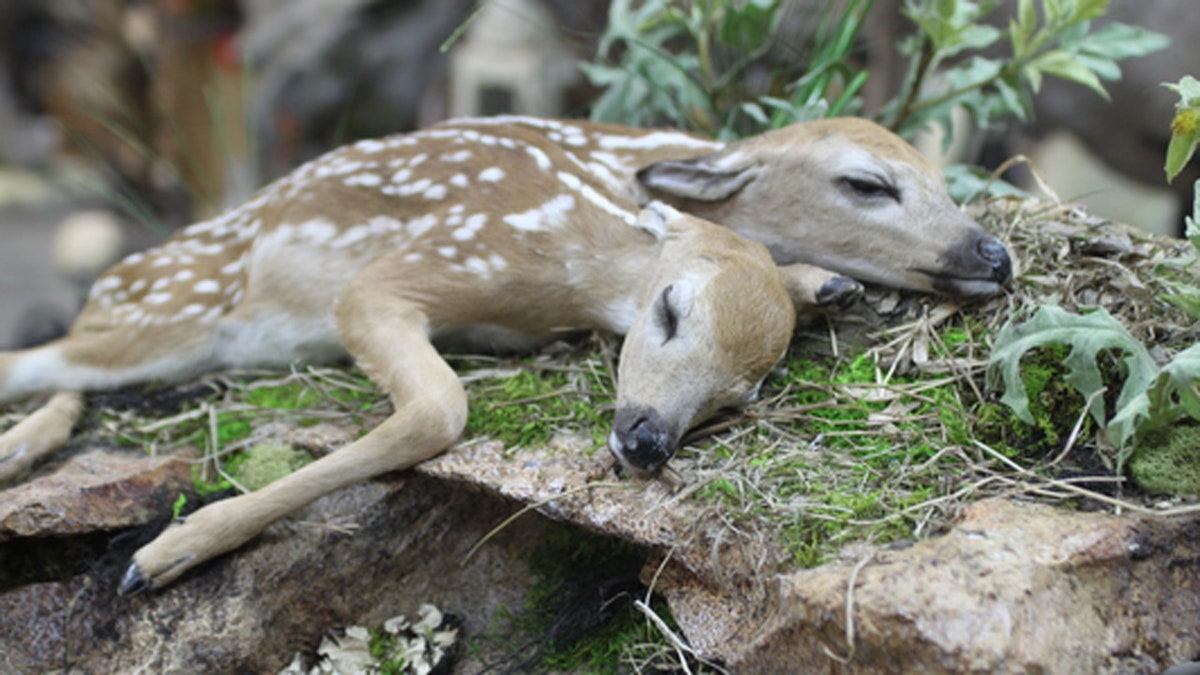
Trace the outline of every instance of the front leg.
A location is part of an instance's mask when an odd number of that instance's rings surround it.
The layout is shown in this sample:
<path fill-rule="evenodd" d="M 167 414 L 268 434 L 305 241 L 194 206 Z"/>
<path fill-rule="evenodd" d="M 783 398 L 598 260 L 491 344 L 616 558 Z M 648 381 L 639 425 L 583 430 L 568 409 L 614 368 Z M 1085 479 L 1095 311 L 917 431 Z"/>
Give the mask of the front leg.
<path fill-rule="evenodd" d="M 863 292 L 863 285 L 855 280 L 816 266 L 799 263 L 779 267 L 784 277 L 786 286 L 798 313 L 802 316 L 810 316 L 819 311 L 830 309 L 845 309 L 855 302 Z"/>
<path fill-rule="evenodd" d="M 353 313 L 349 321 L 339 321 L 344 342 L 366 372 L 392 396 L 396 412 L 363 438 L 256 491 L 210 504 L 170 527 L 136 553 L 121 585 L 121 594 L 164 586 L 201 562 L 237 548 L 279 520 L 328 493 L 389 471 L 407 468 L 448 448 L 460 435 L 466 420 L 467 398 L 458 377 L 427 340 L 422 314 L 395 301 L 343 311 Z M 370 305 L 369 298 L 352 304 Z"/>

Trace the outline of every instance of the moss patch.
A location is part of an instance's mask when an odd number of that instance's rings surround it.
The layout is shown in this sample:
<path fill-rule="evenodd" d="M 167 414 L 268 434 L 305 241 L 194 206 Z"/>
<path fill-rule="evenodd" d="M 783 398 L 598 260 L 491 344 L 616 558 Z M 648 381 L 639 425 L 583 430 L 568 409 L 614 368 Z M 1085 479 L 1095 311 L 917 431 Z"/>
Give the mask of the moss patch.
<path fill-rule="evenodd" d="M 596 448 L 603 444 L 612 417 L 608 408 L 614 396 L 606 366 L 598 362 L 584 362 L 575 367 L 547 363 L 545 359 L 524 359 L 502 362 L 502 369 L 465 369 L 461 363 L 458 370 L 471 380 L 468 389 L 470 404 L 464 436 L 468 438 L 488 438 L 501 441 L 510 449 L 543 446 L 557 433 L 570 433 L 591 437 Z"/>
<path fill-rule="evenodd" d="M 1139 486 L 1151 493 L 1160 494 L 1200 496 L 1200 426 L 1177 426 L 1148 437 L 1134 452 L 1127 463 L 1129 473 Z"/>

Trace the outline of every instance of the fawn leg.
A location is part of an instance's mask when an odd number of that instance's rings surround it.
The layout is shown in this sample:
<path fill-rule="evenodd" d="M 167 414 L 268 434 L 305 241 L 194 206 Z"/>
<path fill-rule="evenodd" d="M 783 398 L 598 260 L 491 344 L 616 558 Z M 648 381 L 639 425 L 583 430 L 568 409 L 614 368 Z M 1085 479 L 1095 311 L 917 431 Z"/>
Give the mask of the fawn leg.
<path fill-rule="evenodd" d="M 58 392 L 47 403 L 0 436 L 0 485 L 11 480 L 60 447 L 69 439 L 71 430 L 83 412 L 83 398 L 78 392 Z"/>
<path fill-rule="evenodd" d="M 383 423 L 362 438 L 256 491 L 210 504 L 172 526 L 136 553 L 120 588 L 126 594 L 170 583 L 196 564 L 239 547 L 273 523 L 326 494 L 377 475 L 410 466 L 443 451 L 457 439 L 466 421 L 467 398 L 458 377 L 428 341 L 423 313 L 403 301 L 369 294 L 356 300 L 343 302 L 339 310 L 339 328 L 347 347 L 367 373 L 392 397 L 396 411 Z"/>
<path fill-rule="evenodd" d="M 797 312 L 803 315 L 810 315 L 816 311 L 832 308 L 846 308 L 862 295 L 863 287 L 859 282 L 819 267 L 802 263 L 780 266 L 789 293 L 796 307 Z"/>
<path fill-rule="evenodd" d="M 212 331 L 206 326 L 177 324 L 164 331 L 151 328 L 88 332 L 69 336 L 40 347 L 27 350 L 0 353 L 0 402 L 44 392 L 56 392 L 45 405 L 0 436 L 0 484 L 12 479 L 59 448 L 69 439 L 71 430 L 83 412 L 82 390 L 112 388 L 136 382 L 174 378 L 203 370 L 212 362 Z"/>

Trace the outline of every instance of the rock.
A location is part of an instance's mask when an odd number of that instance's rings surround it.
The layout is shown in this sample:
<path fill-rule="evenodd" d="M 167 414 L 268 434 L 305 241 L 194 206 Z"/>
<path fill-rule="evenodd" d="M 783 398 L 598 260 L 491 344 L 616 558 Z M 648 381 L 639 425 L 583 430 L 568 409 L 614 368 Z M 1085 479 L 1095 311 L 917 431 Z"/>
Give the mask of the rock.
<path fill-rule="evenodd" d="M 0 542 L 17 537 L 51 537 L 118 529 L 147 523 L 169 512 L 179 493 L 192 490 L 190 463 L 177 457 L 153 457 L 131 453 L 95 451 L 75 456 L 55 472 L 12 487 L 0 493 Z"/>
<path fill-rule="evenodd" d="M 1034 672 L 1153 673 L 1194 656 L 1200 643 L 1200 574 L 1193 562 L 1200 551 L 1192 525 L 1069 511 L 991 498 L 968 506 L 949 534 L 899 550 L 869 549 L 857 563 L 845 562 L 759 580 L 751 592 L 729 586 L 715 590 L 711 582 L 673 564 L 659 578 L 658 588 L 669 600 L 678 624 L 701 653 L 717 657 L 738 673 L 786 672 L 804 663 L 805 672 L 874 673 Z M 846 625 L 847 605 L 853 605 L 853 628 Z"/>
<path fill-rule="evenodd" d="M 643 569 L 643 580 L 666 598 L 681 632 L 700 655 L 740 673 L 809 672 L 1070 672 L 1155 673 L 1200 654 L 1200 542 L 1197 523 L 1069 511 L 1004 499 L 987 499 L 965 508 L 947 535 L 910 545 L 851 547 L 840 560 L 816 569 L 789 572 L 768 535 L 731 534 L 718 515 L 684 499 L 694 476 L 648 481 L 615 478 L 607 452 L 590 452 L 591 439 L 558 438 L 547 449 L 511 451 L 494 442 L 462 445 L 404 474 L 386 476 L 327 496 L 236 552 L 202 566 L 161 592 L 117 600 L 113 590 L 136 542 L 118 544 L 86 572 L 56 581 L 33 583 L 0 594 L 0 672 L 39 671 L 67 667 L 87 672 L 151 671 L 278 672 L 297 651 L 311 653 L 330 630 L 350 625 L 376 625 L 396 614 L 414 615 L 427 601 L 462 619 L 467 637 L 489 631 L 501 608 L 519 608 L 530 582 L 525 567 L 540 541 L 560 526 L 530 514 L 512 521 L 462 564 L 472 546 L 526 504 L 553 519 L 649 546 L 655 553 Z"/>
<path fill-rule="evenodd" d="M 517 508 L 512 502 L 428 478 L 407 474 L 384 477 L 328 495 L 236 552 L 208 563 L 164 590 L 128 598 L 115 597 L 115 590 L 134 544 L 85 573 L 56 582 L 31 584 L 0 595 L 0 672 L 19 673 L 66 669 L 76 672 L 279 672 L 297 651 L 313 653 L 327 632 L 353 624 L 374 626 L 399 613 L 417 617 L 421 603 L 431 602 L 464 620 L 467 634 L 487 633 L 497 607 L 519 608 L 529 582 L 523 563 L 532 547 L 558 526 L 538 518 L 521 518 L 493 538 L 460 568 L 468 549 Z"/>
<path fill-rule="evenodd" d="M 612 463 L 606 453 L 523 451 L 505 462 L 494 444 L 456 449 L 418 467 L 419 472 L 478 485 L 539 507 L 541 513 L 664 551 L 646 564 L 642 580 L 666 597 L 681 631 L 701 655 L 741 673 L 812 672 L 1073 672 L 1154 673 L 1195 656 L 1200 647 L 1200 544 L 1195 523 L 1084 513 L 1002 499 L 987 499 L 965 507 L 956 525 L 944 536 L 905 547 L 862 548 L 852 559 L 810 570 L 780 572 L 770 542 L 729 537 L 716 519 L 680 500 L 664 482 L 617 481 L 604 477 Z M 853 582 L 853 649 L 847 642 L 846 607 Z"/>

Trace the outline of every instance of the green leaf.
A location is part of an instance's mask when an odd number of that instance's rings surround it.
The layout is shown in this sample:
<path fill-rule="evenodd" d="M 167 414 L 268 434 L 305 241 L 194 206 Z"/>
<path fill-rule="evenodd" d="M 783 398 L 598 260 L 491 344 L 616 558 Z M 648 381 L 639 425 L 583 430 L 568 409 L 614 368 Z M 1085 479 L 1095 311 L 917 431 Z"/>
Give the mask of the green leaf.
<path fill-rule="evenodd" d="M 1159 400 L 1176 405 L 1179 412 L 1187 415 L 1196 420 L 1200 420 L 1200 345 L 1194 345 L 1179 354 L 1161 370 L 1159 381 L 1150 393 Z"/>
<path fill-rule="evenodd" d="M 1033 423 L 1026 391 L 1020 376 L 1020 359 L 1029 350 L 1051 344 L 1069 345 L 1072 349 L 1063 362 L 1068 372 L 1064 379 L 1087 400 L 1103 388 L 1103 378 L 1095 359 L 1105 350 L 1117 350 L 1125 353 L 1123 360 L 1126 371 L 1125 381 L 1117 401 L 1118 411 L 1146 390 L 1157 374 L 1156 364 L 1145 348 L 1125 327 L 1102 308 L 1085 315 L 1073 314 L 1055 306 L 1042 306 L 1032 318 L 1021 325 L 1006 324 L 997 335 L 986 373 L 987 384 L 992 389 L 1002 384 L 1005 393 L 1001 400 L 1022 420 Z M 1099 425 L 1104 426 L 1106 421 L 1102 396 L 1095 396 L 1087 410 Z"/>
<path fill-rule="evenodd" d="M 992 180 L 990 172 L 978 167 L 962 164 L 954 164 L 944 168 L 942 172 L 947 184 L 952 199 L 957 203 L 962 204 L 970 202 L 980 195 L 985 195 L 990 197 L 1009 196 L 1017 196 L 1023 198 L 1031 198 L 1031 194 L 1001 179 Z"/>
<path fill-rule="evenodd" d="M 1031 89 L 1034 94 L 1039 93 L 1042 81 L 1042 75 L 1035 64 L 1029 64 L 1024 67 L 1021 72 L 1024 79 L 1028 81 Z"/>
<path fill-rule="evenodd" d="M 1083 39 L 1081 45 L 1086 52 L 1116 61 L 1127 58 L 1143 56 L 1164 49 L 1170 45 L 1170 39 L 1165 35 L 1139 27 L 1120 23 L 1110 23 L 1101 27 Z"/>
<path fill-rule="evenodd" d="M 1185 76 L 1177 83 L 1163 83 L 1163 86 L 1179 94 L 1181 99 L 1177 107 L 1191 107 L 1200 106 L 1200 81 L 1191 76 Z"/>
<path fill-rule="evenodd" d="M 1164 167 L 1168 182 L 1172 181 L 1183 169 L 1193 156 L 1200 142 L 1200 133 L 1185 134 L 1175 133 L 1171 137 L 1168 147 Z"/>
<path fill-rule="evenodd" d="M 1163 427 L 1185 415 L 1200 421 L 1200 345 L 1194 345 L 1178 354 L 1160 371 L 1149 388 L 1119 408 L 1109 424 L 1109 431 L 1115 445 L 1123 450 L 1129 447 L 1136 434 Z"/>
<path fill-rule="evenodd" d="M 968 25 L 957 31 L 942 49 L 942 56 L 947 57 L 952 56 L 966 50 L 978 50 L 986 48 L 998 40 L 1002 34 L 999 30 L 991 26 L 973 24 Z"/>
<path fill-rule="evenodd" d="M 749 117 L 759 124 L 765 126 L 770 122 L 769 118 L 758 103 L 750 102 L 742 102 L 739 107 L 742 113 Z M 783 103 L 788 104 L 785 100 Z"/>
<path fill-rule="evenodd" d="M 1018 82 L 1016 85 L 1005 78 L 1000 78 L 995 81 L 994 85 L 1001 100 L 1005 111 L 1015 116 L 1023 122 L 1027 121 L 1032 108 L 1032 103 L 1022 93 Z"/>
<path fill-rule="evenodd" d="M 1081 21 L 1099 17 L 1106 14 L 1109 0 L 1077 0 L 1072 18 L 1073 21 Z"/>
<path fill-rule="evenodd" d="M 1196 293 L 1178 293 L 1163 295 L 1162 299 L 1177 307 L 1196 319 L 1200 319 L 1200 292 Z"/>
<path fill-rule="evenodd" d="M 1064 14 L 1062 6 L 1062 0 L 1043 0 L 1044 23 L 1055 31 L 1061 30 L 1064 20 Z"/>
<path fill-rule="evenodd" d="M 1009 30 L 1014 56 L 1023 56 L 1030 39 L 1033 35 L 1036 28 L 1036 17 L 1033 0 L 1019 0 L 1016 18 L 1010 22 Z"/>
<path fill-rule="evenodd" d="M 1081 84 L 1088 87 L 1106 99 L 1110 97 L 1100 82 L 1096 74 L 1069 52 L 1058 50 L 1052 50 L 1035 59 L 1031 66 L 1035 68 L 1041 73 L 1054 76 Z"/>
<path fill-rule="evenodd" d="M 718 33 L 718 40 L 723 44 L 737 50 L 749 53 L 768 43 L 777 15 L 777 8 L 781 0 L 758 0 L 749 2 L 739 9 L 734 4 L 728 7 Z"/>
<path fill-rule="evenodd" d="M 1120 67 L 1112 60 L 1104 56 L 1100 56 L 1085 52 L 1080 52 L 1074 56 L 1082 65 L 1095 73 L 1100 79 L 1114 81 L 1120 79 L 1121 75 Z"/>

